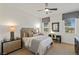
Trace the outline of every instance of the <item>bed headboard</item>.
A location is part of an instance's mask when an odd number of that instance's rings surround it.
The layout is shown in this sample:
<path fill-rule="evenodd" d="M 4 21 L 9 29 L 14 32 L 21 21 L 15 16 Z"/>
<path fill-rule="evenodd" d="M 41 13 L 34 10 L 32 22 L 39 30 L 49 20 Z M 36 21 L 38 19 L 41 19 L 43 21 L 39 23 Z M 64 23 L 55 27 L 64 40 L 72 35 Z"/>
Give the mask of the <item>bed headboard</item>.
<path fill-rule="evenodd" d="M 26 37 L 32 37 L 35 31 L 35 29 L 33 28 L 22 28 L 21 31 L 21 38 Z"/>

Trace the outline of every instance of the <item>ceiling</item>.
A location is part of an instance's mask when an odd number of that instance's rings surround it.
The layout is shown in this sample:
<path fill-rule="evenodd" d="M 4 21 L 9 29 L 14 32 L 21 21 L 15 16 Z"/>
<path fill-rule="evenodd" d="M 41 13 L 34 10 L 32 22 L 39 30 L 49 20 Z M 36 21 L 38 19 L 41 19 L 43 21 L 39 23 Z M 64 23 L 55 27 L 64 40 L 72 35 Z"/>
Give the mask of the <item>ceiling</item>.
<path fill-rule="evenodd" d="M 16 13 L 13 11 L 17 11 L 19 14 L 19 12 L 23 12 L 26 14 L 24 15 L 29 14 L 35 17 L 42 17 L 46 15 L 44 11 L 43 12 L 39 12 L 36 10 L 44 9 L 45 8 L 45 4 L 43 3 L 3 3 L 5 4 L 0 4 L 0 15 L 4 14 L 2 13 L 7 13 L 11 12 Z M 54 13 L 65 13 L 74 11 L 78 11 L 79 9 L 79 3 L 49 3 L 48 6 L 50 8 L 58 8 L 58 10 L 56 11 L 52 11 L 52 13 L 51 14 L 47 14 L 50 15 Z"/>

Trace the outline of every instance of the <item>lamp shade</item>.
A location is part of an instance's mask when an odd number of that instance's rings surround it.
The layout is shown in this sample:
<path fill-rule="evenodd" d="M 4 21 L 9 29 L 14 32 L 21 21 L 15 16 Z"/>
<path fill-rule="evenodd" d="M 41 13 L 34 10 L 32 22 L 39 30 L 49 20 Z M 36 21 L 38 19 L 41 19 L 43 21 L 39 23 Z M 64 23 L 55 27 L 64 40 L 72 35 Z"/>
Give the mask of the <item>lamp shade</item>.
<path fill-rule="evenodd" d="M 15 32 L 16 30 L 16 26 L 10 26 L 9 29 L 10 32 Z"/>

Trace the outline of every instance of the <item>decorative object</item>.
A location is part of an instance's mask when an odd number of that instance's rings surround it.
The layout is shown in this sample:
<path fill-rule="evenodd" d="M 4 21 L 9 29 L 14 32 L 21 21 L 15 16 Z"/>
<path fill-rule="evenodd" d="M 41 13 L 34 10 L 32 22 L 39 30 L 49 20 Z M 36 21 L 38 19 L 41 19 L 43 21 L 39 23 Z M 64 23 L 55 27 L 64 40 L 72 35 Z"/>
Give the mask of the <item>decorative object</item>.
<path fill-rule="evenodd" d="M 52 23 L 52 31 L 57 32 L 59 32 L 59 22 L 54 22 L 56 23 Z"/>
<path fill-rule="evenodd" d="M 52 39 L 56 39 L 56 33 L 52 31 L 51 30 L 51 35 Z"/>

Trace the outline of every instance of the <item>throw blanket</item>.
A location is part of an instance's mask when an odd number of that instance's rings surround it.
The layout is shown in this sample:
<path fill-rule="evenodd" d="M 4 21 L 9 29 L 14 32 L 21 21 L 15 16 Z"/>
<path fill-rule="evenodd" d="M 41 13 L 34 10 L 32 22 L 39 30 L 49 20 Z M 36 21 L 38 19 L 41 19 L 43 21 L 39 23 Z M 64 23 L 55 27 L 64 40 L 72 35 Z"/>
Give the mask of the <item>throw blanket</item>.
<path fill-rule="evenodd" d="M 41 42 L 44 40 L 45 40 L 45 39 L 41 37 L 37 37 L 37 39 L 32 40 L 30 49 L 31 49 L 32 52 L 38 52 L 35 54 L 39 53 L 38 50 L 39 47 Z"/>

